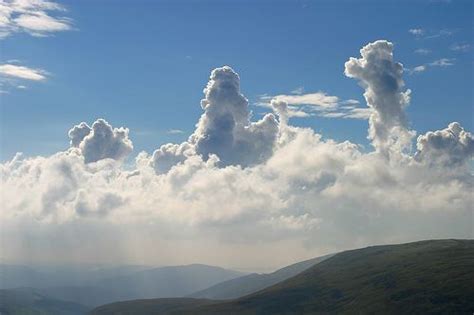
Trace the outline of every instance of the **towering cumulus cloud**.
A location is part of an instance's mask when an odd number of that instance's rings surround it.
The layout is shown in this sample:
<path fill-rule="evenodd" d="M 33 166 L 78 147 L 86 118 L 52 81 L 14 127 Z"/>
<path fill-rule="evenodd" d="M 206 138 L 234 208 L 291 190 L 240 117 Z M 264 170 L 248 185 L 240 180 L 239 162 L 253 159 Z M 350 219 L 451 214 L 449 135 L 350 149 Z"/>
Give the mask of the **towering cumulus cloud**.
<path fill-rule="evenodd" d="M 201 156 L 206 161 L 210 155 L 216 155 L 219 159 L 219 165 L 223 166 L 232 165 L 239 165 L 245 167 L 266 161 L 272 154 L 278 131 L 278 123 L 273 114 L 267 114 L 260 120 L 256 122 L 250 122 L 250 117 L 248 101 L 240 92 L 240 78 L 231 67 L 225 66 L 212 71 L 210 79 L 204 91 L 205 97 L 201 102 L 201 106 L 204 112 L 199 120 L 196 129 L 187 142 L 180 145 L 166 144 L 154 153 L 152 162 L 158 173 L 166 172 L 176 163 L 184 162 L 186 157 L 195 153 Z"/>
<path fill-rule="evenodd" d="M 240 93 L 240 77 L 229 67 L 225 66 L 212 71 L 209 83 L 204 91 L 206 97 L 200 102 L 204 112 L 199 121 L 196 130 L 191 138 L 191 142 L 195 143 L 197 153 L 202 155 L 206 158 L 211 154 L 216 154 L 224 165 L 236 165 L 249 166 L 266 160 L 271 155 L 278 130 L 278 124 L 273 114 L 267 114 L 259 122 L 250 123 L 249 118 L 248 100 Z"/>
<path fill-rule="evenodd" d="M 359 80 L 364 87 L 366 100 L 371 111 L 369 136 L 375 148 L 373 152 L 362 152 L 357 145 L 348 141 L 338 142 L 324 137 L 311 129 L 291 125 L 288 103 L 280 100 L 271 101 L 271 105 L 278 117 L 268 113 L 259 121 L 252 121 L 247 100 L 241 93 L 239 76 L 229 67 L 216 68 L 212 73 L 201 103 L 203 111 L 195 130 L 185 142 L 164 144 L 152 154 L 140 152 L 133 163 L 116 163 L 129 155 L 133 147 L 126 128 L 114 128 L 101 118 L 91 125 L 81 123 L 69 130 L 70 148 L 47 157 L 24 157 L 19 154 L 10 161 L 0 164 L 0 178 L 2 237 L 2 256 L 11 259 L 50 259 L 54 257 L 77 257 L 86 261 L 116 259 L 165 264 L 201 262 L 229 265 L 235 262 L 237 251 L 240 263 L 255 266 L 260 259 L 282 265 L 290 263 L 287 258 L 302 259 L 357 246 L 379 243 L 445 237 L 472 238 L 472 211 L 474 178 L 472 174 L 473 136 L 456 122 L 443 129 L 418 136 L 415 155 L 406 151 L 412 137 L 404 111 L 409 101 L 409 92 L 403 89 L 402 65 L 393 61 L 393 45 L 386 41 L 377 41 L 362 48 L 360 59 L 351 58 L 346 64 L 346 74 Z"/>
<path fill-rule="evenodd" d="M 374 147 L 380 152 L 387 153 L 392 146 L 396 145 L 398 149 L 405 149 L 409 144 L 413 134 L 407 130 L 407 121 L 404 110 L 409 103 L 410 99 L 410 90 L 403 91 L 404 83 L 402 78 L 403 70 L 403 64 L 393 61 L 393 44 L 384 40 L 379 40 L 363 47 L 360 51 L 362 58 L 351 58 L 345 64 L 345 72 L 346 76 L 360 80 L 361 83 L 365 90 L 364 96 L 369 107 L 373 109 L 369 119 L 369 139 L 371 139 Z"/>
<path fill-rule="evenodd" d="M 79 148 L 83 155 L 86 163 L 95 162 L 102 159 L 109 158 L 116 160 L 122 160 L 134 149 L 131 141 L 128 137 L 129 130 L 126 128 L 114 128 L 103 119 L 99 119 L 93 123 L 92 127 L 90 127 L 84 122 L 81 123 L 73 127 L 69 132 L 70 142 L 71 146 Z"/>

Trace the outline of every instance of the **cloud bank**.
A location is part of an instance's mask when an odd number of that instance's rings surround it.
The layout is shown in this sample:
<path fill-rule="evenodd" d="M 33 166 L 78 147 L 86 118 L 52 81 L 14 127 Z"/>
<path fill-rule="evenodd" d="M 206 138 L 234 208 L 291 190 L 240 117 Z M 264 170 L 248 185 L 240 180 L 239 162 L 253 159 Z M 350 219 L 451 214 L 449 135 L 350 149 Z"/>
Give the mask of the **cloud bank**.
<path fill-rule="evenodd" d="M 274 113 L 252 122 L 248 101 L 240 90 L 240 78 L 234 70 L 226 66 L 212 71 L 201 105 L 203 112 L 194 131 L 185 142 L 164 144 L 151 154 L 140 152 L 130 164 L 126 159 L 134 149 L 126 128 L 115 128 L 101 118 L 89 126 L 85 121 L 69 130 L 70 148 L 47 157 L 25 157 L 20 154 L 0 165 L 2 201 L 1 217 L 4 234 L 4 257 L 11 260 L 47 260 L 55 256 L 88 261 L 119 259 L 136 262 L 187 263 L 196 261 L 233 266 L 238 252 L 241 267 L 268 263 L 285 264 L 290 259 L 298 260 L 337 250 L 377 243 L 406 241 L 424 238 L 457 237 L 472 238 L 472 201 L 473 178 L 470 163 L 473 156 L 473 136 L 456 122 L 446 128 L 418 136 L 414 155 L 408 151 L 415 132 L 409 129 L 405 109 L 410 102 L 409 91 L 404 88 L 402 65 L 394 60 L 392 43 L 380 40 L 364 46 L 359 58 L 350 58 L 345 65 L 345 74 L 362 84 L 369 113 L 369 136 L 375 149 L 372 153 L 362 151 L 358 145 L 348 141 L 338 142 L 325 138 L 311 129 L 292 126 L 289 101 L 275 98 L 271 103 Z"/>

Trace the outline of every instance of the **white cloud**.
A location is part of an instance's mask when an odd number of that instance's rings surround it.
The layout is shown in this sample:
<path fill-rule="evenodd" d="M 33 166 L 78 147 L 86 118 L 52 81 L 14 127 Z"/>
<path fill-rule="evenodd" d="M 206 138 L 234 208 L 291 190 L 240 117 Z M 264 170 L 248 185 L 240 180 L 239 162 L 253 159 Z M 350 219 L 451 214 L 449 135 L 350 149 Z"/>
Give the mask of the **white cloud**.
<path fill-rule="evenodd" d="M 300 95 L 304 93 L 304 87 L 300 86 L 302 87 L 298 87 L 291 91 L 292 94 L 295 94 Z"/>
<path fill-rule="evenodd" d="M 408 30 L 408 32 L 415 36 L 418 39 L 432 39 L 441 37 L 450 36 L 454 34 L 455 30 L 446 29 L 436 30 L 427 30 L 420 28 L 413 28 Z"/>
<path fill-rule="evenodd" d="M 39 69 L 34 69 L 23 66 L 11 64 L 0 64 L 0 75 L 12 78 L 19 79 L 35 81 L 42 81 L 46 79 L 47 72 L 43 70 Z"/>
<path fill-rule="evenodd" d="M 278 131 L 278 124 L 273 114 L 267 114 L 260 120 L 256 122 L 251 122 L 248 106 L 248 100 L 240 93 L 240 77 L 229 67 L 225 66 L 213 70 L 209 81 L 204 91 L 206 97 L 200 102 L 204 112 L 199 120 L 195 131 L 188 141 L 195 147 L 196 153 L 202 155 L 205 159 L 214 154 L 218 156 L 222 165 L 237 165 L 247 166 L 264 161 L 271 155 Z"/>
<path fill-rule="evenodd" d="M 431 53 L 431 50 L 422 48 L 418 48 L 420 49 L 416 49 L 414 52 L 417 54 L 423 55 L 427 55 Z"/>
<path fill-rule="evenodd" d="M 412 28 L 414 29 L 410 29 L 407 31 L 413 35 L 417 36 L 421 36 L 425 34 L 425 30 L 424 30 L 420 28 Z"/>
<path fill-rule="evenodd" d="M 168 172 L 172 167 L 185 161 L 189 157 L 195 155 L 195 150 L 193 146 L 186 142 L 180 144 L 174 144 L 170 143 L 162 145 L 159 149 L 154 151 L 150 164 L 155 170 L 157 174 L 163 174 Z M 145 158 L 145 156 L 142 157 Z"/>
<path fill-rule="evenodd" d="M 437 32 L 432 32 L 432 34 L 428 36 L 425 37 L 425 39 L 430 39 L 447 36 L 450 36 L 455 33 L 454 32 L 453 30 L 443 29 Z"/>
<path fill-rule="evenodd" d="M 419 65 L 421 66 L 417 66 L 412 69 L 408 69 L 411 74 L 424 72 L 425 71 L 427 70 L 427 65 Z"/>
<path fill-rule="evenodd" d="M 430 66 L 443 67 L 453 66 L 454 64 L 455 59 L 451 58 L 443 58 L 436 60 L 432 62 L 429 64 Z"/>
<path fill-rule="evenodd" d="M 343 117 L 344 118 L 363 119 L 369 119 L 372 112 L 372 109 L 368 108 L 352 108 L 347 111 Z"/>
<path fill-rule="evenodd" d="M 68 133 L 70 140 L 71 148 L 78 148 L 83 156 L 86 163 L 90 163 L 109 158 L 115 160 L 122 160 L 134 149 L 131 141 L 128 137 L 129 132 L 128 128 L 114 128 L 103 119 L 97 119 L 90 128 L 85 122 L 83 122 L 73 127 Z"/>
<path fill-rule="evenodd" d="M 465 44 L 453 44 L 450 48 L 451 50 L 459 52 L 466 52 L 470 50 L 471 49 L 471 45 L 469 44 L 463 43 Z"/>
<path fill-rule="evenodd" d="M 132 145 L 126 128 L 114 128 L 101 119 L 89 127 L 85 122 L 76 126 L 69 132 L 71 148 L 47 157 L 24 157 L 19 155 L 0 165 L 0 190 L 2 194 L 2 256 L 13 259 L 51 259 L 55 257 L 76 257 L 90 262 L 99 259 L 153 261 L 159 252 L 160 263 L 188 263 L 197 261 L 229 265 L 238 251 L 241 265 L 251 266 L 281 255 L 276 255 L 283 247 L 291 259 L 304 259 L 321 253 L 370 244 L 447 237 L 468 238 L 472 236 L 472 198 L 473 178 L 469 164 L 472 157 L 472 136 L 457 123 L 450 124 L 448 128 L 419 136 L 416 155 L 404 154 L 398 142 L 386 140 L 407 133 L 404 109 L 407 103 L 406 93 L 403 89 L 402 65 L 393 61 L 393 45 L 386 41 L 378 41 L 363 47 L 360 59 L 352 59 L 346 63 L 346 74 L 361 81 L 369 108 L 359 108 L 347 103 L 339 109 L 357 114 L 370 111 L 369 132 L 377 151 L 366 152 L 351 142 L 326 139 L 310 128 L 299 128 L 288 124 L 289 103 L 274 99 L 272 105 L 279 119 L 270 114 L 258 122 L 251 121 L 247 101 L 240 91 L 240 79 L 232 69 L 226 67 L 213 70 L 202 104 L 204 113 L 189 140 L 180 144 L 166 144 L 150 155 L 142 151 L 132 164 L 116 163 L 130 153 Z M 24 249 L 17 244 L 29 244 Z"/>
<path fill-rule="evenodd" d="M 417 151 L 414 159 L 433 165 L 444 165 L 448 167 L 452 167 L 458 165 L 463 165 L 473 157 L 474 153 L 474 138 L 472 134 L 464 130 L 460 124 L 456 122 L 452 122 L 447 128 L 431 132 L 431 131 L 419 136 L 417 140 Z"/>
<path fill-rule="evenodd" d="M 308 105 L 313 106 L 317 109 L 325 110 L 335 108 L 339 102 L 339 98 L 336 96 L 328 95 L 324 92 L 317 92 L 313 93 L 294 95 L 285 95 L 281 94 L 281 95 L 272 96 L 271 99 L 275 99 L 279 101 L 283 101 L 291 105 Z"/>
<path fill-rule="evenodd" d="M 72 20 L 66 17 L 56 14 L 59 12 L 63 13 L 66 11 L 64 7 L 55 2 L 43 0 L 5 0 L 0 3 L 0 38 L 7 37 L 14 33 L 23 32 L 27 33 L 33 36 L 47 36 L 57 32 L 71 30 L 72 28 L 71 24 Z"/>
<path fill-rule="evenodd" d="M 171 129 L 167 131 L 167 134 L 183 134 L 184 132 L 183 130 L 177 129 Z"/>
<path fill-rule="evenodd" d="M 406 70 L 411 74 L 418 74 L 426 71 L 430 67 L 446 67 L 453 66 L 456 59 L 442 58 L 432 62 L 417 66 L 413 68 L 407 68 Z"/>
<path fill-rule="evenodd" d="M 357 105 L 361 103 L 357 100 L 353 99 L 347 99 L 349 100 L 342 101 L 341 104 L 346 105 L 346 104 L 349 105 Z"/>
<path fill-rule="evenodd" d="M 366 119 L 361 115 L 355 115 L 347 109 L 353 109 L 342 105 L 358 105 L 360 101 L 353 99 L 341 100 L 336 96 L 331 96 L 324 92 L 317 92 L 313 93 L 294 95 L 288 95 L 282 94 L 274 96 L 266 94 L 260 96 L 258 101 L 255 105 L 268 108 L 272 108 L 271 102 L 283 102 L 287 104 L 287 117 L 298 117 L 302 118 L 307 117 L 317 116 L 329 118 L 343 118 Z"/>
<path fill-rule="evenodd" d="M 373 146 L 380 152 L 387 154 L 395 144 L 401 148 L 408 149 L 412 136 L 412 132 L 407 129 L 407 123 L 405 113 L 405 107 L 408 106 L 410 99 L 410 90 L 403 91 L 404 83 L 402 78 L 403 70 L 403 64 L 393 61 L 393 44 L 387 41 L 379 40 L 363 47 L 360 51 L 362 58 L 357 59 L 352 57 L 345 64 L 345 72 L 346 76 L 357 79 L 360 81 L 365 90 L 364 96 L 368 105 L 371 110 L 369 120 L 369 137 L 372 141 Z"/>

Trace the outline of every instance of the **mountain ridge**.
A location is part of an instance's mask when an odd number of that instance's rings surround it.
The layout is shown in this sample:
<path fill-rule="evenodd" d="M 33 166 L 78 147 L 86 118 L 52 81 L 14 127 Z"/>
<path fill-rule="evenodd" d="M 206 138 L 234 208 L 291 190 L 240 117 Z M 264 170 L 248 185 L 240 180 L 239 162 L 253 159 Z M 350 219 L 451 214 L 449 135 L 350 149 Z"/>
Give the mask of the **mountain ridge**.
<path fill-rule="evenodd" d="M 380 245 L 341 252 L 289 279 L 252 294 L 229 301 L 201 301 L 193 306 L 192 300 L 167 299 L 168 310 L 163 311 L 163 301 L 159 299 L 143 301 L 129 301 L 102 306 L 91 311 L 90 315 L 107 315 L 119 310 L 123 314 L 147 314 L 134 311 L 144 306 L 149 314 L 331 314 L 377 313 L 390 314 L 413 314 L 428 313 L 432 314 L 461 313 L 468 314 L 474 312 L 474 287 L 472 282 L 474 278 L 474 240 L 446 239 L 448 240 L 431 240 L 392 245 Z"/>

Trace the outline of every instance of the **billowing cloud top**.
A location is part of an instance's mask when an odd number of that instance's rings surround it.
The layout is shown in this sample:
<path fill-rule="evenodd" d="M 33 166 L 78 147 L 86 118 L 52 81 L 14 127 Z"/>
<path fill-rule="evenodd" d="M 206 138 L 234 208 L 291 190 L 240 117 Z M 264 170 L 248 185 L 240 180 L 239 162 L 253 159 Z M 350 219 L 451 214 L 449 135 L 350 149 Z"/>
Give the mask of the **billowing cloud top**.
<path fill-rule="evenodd" d="M 79 148 L 83 155 L 86 163 L 95 162 L 107 158 L 118 160 L 123 160 L 133 149 L 132 141 L 128 138 L 129 130 L 126 128 L 114 128 L 103 119 L 99 119 L 93 123 L 92 127 L 90 127 L 84 122 L 81 123 L 73 127 L 69 132 L 71 146 Z"/>
<path fill-rule="evenodd" d="M 345 64 L 345 74 L 349 77 L 359 79 L 365 90 L 364 96 L 369 107 L 373 109 L 369 119 L 369 136 L 375 148 L 381 152 L 385 152 L 396 142 L 402 147 L 406 146 L 410 142 L 412 135 L 407 129 L 407 122 L 404 109 L 409 103 L 410 90 L 403 91 L 404 83 L 402 78 L 403 70 L 403 64 L 393 61 L 393 44 L 384 40 L 379 40 L 363 47 L 360 51 L 362 58 L 351 58 Z"/>
<path fill-rule="evenodd" d="M 197 153 L 207 158 L 210 154 L 216 154 L 223 165 L 241 165 L 246 166 L 265 161 L 271 154 L 278 130 L 278 124 L 273 114 L 268 114 L 259 121 L 254 123 L 249 122 L 248 100 L 240 93 L 240 78 L 230 67 L 226 66 L 212 71 L 209 83 L 204 91 L 205 97 L 200 103 L 205 112 L 198 122 L 196 131 L 191 137 L 191 142 L 195 144 Z"/>
<path fill-rule="evenodd" d="M 0 165 L 2 201 L 1 218 L 5 237 L 3 255 L 14 259 L 43 258 L 77 254 L 90 260 L 97 259 L 98 252 L 135 258 L 141 255 L 145 262 L 158 249 L 172 256 L 179 247 L 189 254 L 188 261 L 200 260 L 201 255 L 216 257 L 222 263 L 234 261 L 236 248 L 242 261 L 255 262 L 254 257 L 277 257 L 282 248 L 299 258 L 314 256 L 318 253 L 375 243 L 396 242 L 435 237 L 472 237 L 472 192 L 474 180 L 469 163 L 473 155 L 473 135 L 456 123 L 451 123 L 447 128 L 418 136 L 416 155 L 406 153 L 414 132 L 408 130 L 405 109 L 409 102 L 409 90 L 404 90 L 403 66 L 394 60 L 392 42 L 377 41 L 362 48 L 360 58 L 351 58 L 345 65 L 345 75 L 358 79 L 365 89 L 364 95 L 370 109 L 369 136 L 375 148 L 375 152 L 363 153 L 355 143 L 326 140 L 311 129 L 292 126 L 289 122 L 289 105 L 283 100 L 275 100 L 270 103 L 278 117 L 268 113 L 259 121 L 252 121 L 247 100 L 240 91 L 240 77 L 228 66 L 213 70 L 201 103 L 203 111 L 195 130 L 185 142 L 164 144 L 150 156 L 145 152 L 138 153 L 134 164 L 118 163 L 129 155 L 133 147 L 126 128 L 114 128 L 101 118 L 90 126 L 83 122 L 69 130 L 70 148 L 51 156 L 26 158 L 20 155 Z M 15 245 L 22 242 L 31 245 L 23 251 Z M 46 246 L 54 239 L 55 248 Z M 93 243 L 93 252 L 86 244 Z M 82 233 L 80 239 L 73 233 Z"/>
<path fill-rule="evenodd" d="M 454 167 L 459 165 L 463 165 L 473 157 L 474 153 L 474 138 L 472 134 L 464 130 L 458 122 L 451 122 L 447 128 L 432 132 L 428 132 L 424 135 L 420 135 L 417 140 L 417 151 L 415 157 L 417 161 L 425 162 L 431 165 L 440 165 L 448 167 Z"/>
<path fill-rule="evenodd" d="M 225 66 L 213 70 L 209 82 L 204 90 L 205 98 L 201 100 L 201 106 L 204 112 L 200 118 L 195 131 L 190 137 L 188 141 L 179 145 L 173 144 L 166 144 L 154 152 L 152 164 L 158 173 L 166 172 L 175 164 L 184 161 L 186 157 L 196 153 L 206 160 L 213 154 L 219 158 L 218 164 L 222 166 L 235 165 L 248 166 L 263 162 L 271 156 L 278 131 L 278 122 L 273 114 L 267 114 L 260 120 L 256 122 L 250 122 L 250 115 L 248 105 L 248 100 L 240 93 L 240 78 L 231 67 Z"/>

